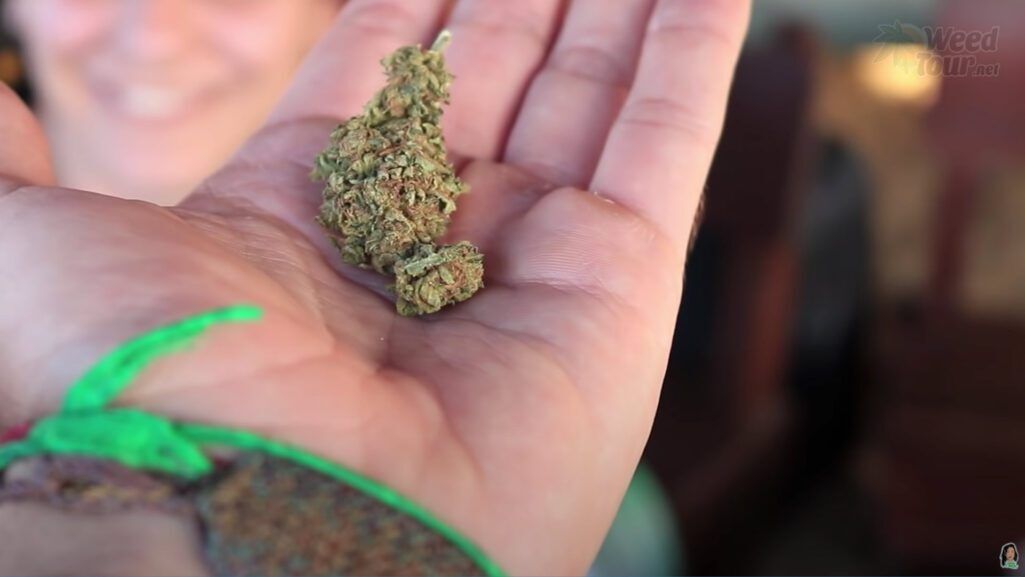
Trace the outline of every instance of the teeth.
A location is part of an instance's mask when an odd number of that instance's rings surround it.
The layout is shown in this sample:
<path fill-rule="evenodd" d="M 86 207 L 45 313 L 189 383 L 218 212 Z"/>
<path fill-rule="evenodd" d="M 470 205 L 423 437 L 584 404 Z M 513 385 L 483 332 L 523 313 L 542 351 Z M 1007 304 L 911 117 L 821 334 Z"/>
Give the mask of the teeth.
<path fill-rule="evenodd" d="M 126 88 L 122 94 L 121 104 L 127 113 L 138 117 L 149 118 L 168 116 L 180 110 L 186 104 L 186 96 L 180 91 L 152 87 L 136 86 L 134 87 Z"/>

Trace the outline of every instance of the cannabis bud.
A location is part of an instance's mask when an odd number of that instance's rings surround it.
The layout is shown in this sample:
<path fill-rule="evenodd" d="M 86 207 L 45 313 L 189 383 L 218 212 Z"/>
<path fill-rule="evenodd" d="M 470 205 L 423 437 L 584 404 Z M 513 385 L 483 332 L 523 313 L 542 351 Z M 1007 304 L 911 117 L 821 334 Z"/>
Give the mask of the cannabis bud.
<path fill-rule="evenodd" d="M 382 61 L 389 81 L 365 107 L 362 115 L 349 119 L 332 132 L 329 146 L 316 158 L 312 178 L 326 183 L 318 221 L 329 231 L 345 262 L 394 276 L 397 312 L 407 316 L 436 312 L 447 305 L 469 299 L 483 284 L 483 256 L 474 245 L 465 242 L 440 247 L 435 243 L 445 233 L 458 196 L 469 190 L 448 161 L 440 124 L 444 104 L 448 103 L 451 74 L 446 70 L 442 53 L 451 36 L 444 31 L 429 51 L 416 46 L 401 48 Z"/>

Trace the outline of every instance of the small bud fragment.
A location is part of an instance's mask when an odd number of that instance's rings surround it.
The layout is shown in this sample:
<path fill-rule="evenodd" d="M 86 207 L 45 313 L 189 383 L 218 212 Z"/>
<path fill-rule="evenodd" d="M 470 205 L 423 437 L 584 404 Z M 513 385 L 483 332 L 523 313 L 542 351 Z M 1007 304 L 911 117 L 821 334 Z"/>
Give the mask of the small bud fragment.
<path fill-rule="evenodd" d="M 421 244 L 413 254 L 395 264 L 396 280 L 394 290 L 398 298 L 397 307 L 399 313 L 405 316 L 435 312 L 447 305 L 469 299 L 483 284 L 483 255 L 469 242 L 461 242 L 456 244 L 439 247 Z"/>
<path fill-rule="evenodd" d="M 435 245 L 448 227 L 450 216 L 456 209 L 456 198 L 468 190 L 449 163 L 440 126 L 443 105 L 447 103 L 452 76 L 445 68 L 442 52 L 452 36 L 444 31 L 429 51 L 415 46 L 401 48 L 382 61 L 389 81 L 365 107 L 362 115 L 349 119 L 332 132 L 328 147 L 316 158 L 312 178 L 325 182 L 324 200 L 317 220 L 327 229 L 345 262 L 396 277 L 397 309 L 404 315 L 432 313 L 447 305 L 467 299 L 482 286 L 483 256 L 468 242 L 439 248 Z"/>

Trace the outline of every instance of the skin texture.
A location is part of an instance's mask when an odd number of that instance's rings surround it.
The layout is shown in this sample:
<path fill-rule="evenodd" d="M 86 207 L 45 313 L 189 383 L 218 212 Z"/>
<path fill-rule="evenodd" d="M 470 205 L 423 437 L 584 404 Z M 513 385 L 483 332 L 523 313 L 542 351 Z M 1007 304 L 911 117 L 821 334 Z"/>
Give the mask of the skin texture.
<path fill-rule="evenodd" d="M 189 520 L 150 512 L 130 512 L 100 516 L 78 515 L 58 511 L 32 503 L 6 505 L 0 518 L 0 537 L 4 554 L 0 557 L 0 575 L 46 574 L 51 575 L 91 574 L 96 575 L 132 575 L 196 577 L 208 575 L 200 554 L 198 539 Z M 38 541 L 46 539 L 45 554 L 40 554 Z"/>
<path fill-rule="evenodd" d="M 555 0 L 351 1 L 306 61 L 266 127 L 180 206 L 171 209 L 53 186 L 43 137 L 31 116 L 8 90 L 0 96 L 0 323 L 0 424 L 7 425 L 53 411 L 67 386 L 105 351 L 144 330 L 216 306 L 249 301 L 267 309 L 263 323 L 218 328 L 195 349 L 157 363 L 122 401 L 181 419 L 250 429 L 295 444 L 357 469 L 409 495 L 476 540 L 508 571 L 518 574 L 578 574 L 586 571 L 616 511 L 649 433 L 665 368 L 681 291 L 686 243 L 719 133 L 730 81 L 750 9 L 745 0 L 580 0 L 568 8 Z M 443 128 L 472 192 L 463 198 L 450 234 L 477 243 L 489 259 L 486 286 L 474 299 L 424 320 L 397 317 L 377 275 L 344 266 L 313 219 L 320 202 L 318 185 L 307 180 L 310 164 L 338 120 L 356 113 L 382 82 L 378 60 L 400 45 L 430 42 L 443 24 L 455 36 L 447 54 L 457 81 Z"/>

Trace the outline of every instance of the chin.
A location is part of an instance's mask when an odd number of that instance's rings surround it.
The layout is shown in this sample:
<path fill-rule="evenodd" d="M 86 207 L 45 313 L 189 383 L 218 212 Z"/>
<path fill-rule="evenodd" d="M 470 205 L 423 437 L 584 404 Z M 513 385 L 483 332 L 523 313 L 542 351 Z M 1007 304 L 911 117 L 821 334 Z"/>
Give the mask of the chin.
<path fill-rule="evenodd" d="M 173 154 L 155 156 L 134 154 L 110 159 L 113 188 L 110 193 L 119 197 L 149 201 L 159 204 L 175 204 L 195 188 L 211 171 L 206 169 L 205 162 L 202 167 L 193 159 L 175 158 Z"/>

